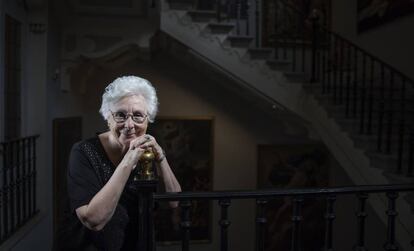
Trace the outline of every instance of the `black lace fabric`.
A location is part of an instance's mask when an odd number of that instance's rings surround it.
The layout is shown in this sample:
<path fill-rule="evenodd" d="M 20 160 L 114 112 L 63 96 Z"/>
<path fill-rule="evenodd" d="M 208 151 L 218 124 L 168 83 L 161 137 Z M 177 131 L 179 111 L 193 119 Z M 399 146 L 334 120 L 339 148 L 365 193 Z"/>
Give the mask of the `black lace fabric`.
<path fill-rule="evenodd" d="M 90 240 L 97 249 L 102 250 L 137 250 L 136 246 L 136 242 L 138 235 L 138 207 L 137 196 L 133 195 L 136 190 L 131 176 L 125 187 L 115 211 L 112 217 L 101 231 L 90 231 Z M 89 162 L 98 177 L 98 180 L 102 183 L 98 185 L 102 187 L 106 184 L 113 174 L 116 167 L 113 164 L 109 159 L 98 137 L 95 137 L 84 141 L 79 144 L 81 151 L 86 155 Z"/>

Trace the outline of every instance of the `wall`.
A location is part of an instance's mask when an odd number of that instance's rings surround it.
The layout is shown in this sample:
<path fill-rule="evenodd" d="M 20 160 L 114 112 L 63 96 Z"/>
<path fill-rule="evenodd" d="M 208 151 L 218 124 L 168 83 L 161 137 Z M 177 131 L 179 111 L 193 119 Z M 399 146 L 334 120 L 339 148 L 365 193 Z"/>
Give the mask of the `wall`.
<path fill-rule="evenodd" d="M 47 31 L 39 33 L 34 33 L 30 28 L 29 23 L 36 23 L 47 26 L 47 6 L 41 1 L 37 2 L 43 6 L 37 5 L 31 5 L 35 8 L 29 11 L 24 9 L 22 1 L 4 0 L 0 2 L 1 8 L 1 25 L 4 25 L 4 18 L 5 14 L 10 15 L 21 23 L 22 47 L 21 61 L 22 61 L 21 79 L 22 127 L 21 132 L 22 136 L 26 136 L 38 134 L 41 135 L 37 142 L 37 207 L 41 210 L 39 214 L 11 237 L 1 248 L 21 250 L 21 245 L 34 248 L 39 247 L 44 247 L 48 248 L 48 237 L 51 233 L 47 231 L 47 215 L 50 209 L 50 190 L 51 178 L 47 159 L 48 131 L 46 124 L 47 111 L 46 106 L 46 75 L 47 35 Z M 3 71 L 4 67 L 3 57 L 1 57 L 1 88 L 3 91 L 4 77 Z M 3 52 L 4 29 L 1 29 L 1 49 Z M 32 234 L 37 232 L 37 236 Z M 24 239 L 18 243 L 19 239 Z"/>
<path fill-rule="evenodd" d="M 414 13 L 410 15 L 399 18 L 393 21 L 358 34 L 357 31 L 357 0 L 352 0 L 348 1 L 332 1 L 332 20 L 333 30 L 354 42 L 361 47 L 376 56 L 395 67 L 407 75 L 412 79 L 414 79 L 414 73 L 412 70 L 412 58 L 414 58 L 414 49 L 412 45 L 414 44 L 414 34 L 412 31 L 414 23 Z"/>
<path fill-rule="evenodd" d="M 1 20 L 0 25 L 1 30 L 0 39 L 0 48 L 3 53 L 5 46 L 4 42 L 5 40 L 5 33 L 2 31 L 5 31 L 5 21 L 6 14 L 21 23 L 21 30 L 22 38 L 21 36 L 22 46 L 21 51 L 23 55 L 27 48 L 27 26 L 26 24 L 27 16 L 22 7 L 14 1 L 6 0 L 2 0 L 0 3 L 0 16 Z M 1 76 L 0 85 L 0 96 L 2 100 L 0 104 L 2 108 L 4 105 L 3 97 L 4 95 L 4 69 L 5 65 L 4 58 L 3 55 L 0 60 L 0 78 Z M 3 127 L 3 123 L 0 123 L 0 139 L 3 139 L 3 135 L 4 131 Z M 23 79 L 21 88 L 22 96 L 24 95 L 24 87 L 27 85 Z M 0 119 L 3 119 L 4 113 L 3 107 L 0 111 Z M 24 62 L 22 63 L 23 70 L 26 69 Z M 24 125 L 21 126 L 24 128 Z"/>

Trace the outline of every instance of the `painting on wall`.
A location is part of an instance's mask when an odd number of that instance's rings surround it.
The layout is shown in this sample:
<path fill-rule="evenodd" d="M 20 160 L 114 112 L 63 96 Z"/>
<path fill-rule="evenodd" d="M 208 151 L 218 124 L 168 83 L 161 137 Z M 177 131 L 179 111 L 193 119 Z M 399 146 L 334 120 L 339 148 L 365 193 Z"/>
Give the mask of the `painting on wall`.
<path fill-rule="evenodd" d="M 401 17 L 414 13 L 414 1 L 410 0 L 392 0 L 394 1 L 386 0 L 357 0 L 357 23 L 358 27 L 357 28 L 358 32 L 362 32 L 379 26 L 383 24 L 387 23 Z"/>
<path fill-rule="evenodd" d="M 177 178 L 181 186 L 183 191 L 212 191 L 213 151 L 213 118 L 203 118 L 161 117 L 156 119 L 154 123 L 150 125 L 148 133 L 154 136 L 165 152 L 169 163 Z M 155 237 L 157 242 L 164 245 L 177 244 L 181 242 L 181 234 L 180 223 L 181 212 L 177 209 L 170 209 L 167 203 L 160 203 L 155 213 Z M 191 214 L 191 242 L 211 242 L 211 203 L 207 201 L 192 201 Z"/>
<path fill-rule="evenodd" d="M 262 22 L 262 47 L 269 47 L 280 46 L 287 42 L 286 39 L 294 39 L 299 42 L 303 40 L 308 41 L 312 41 L 312 26 L 311 17 L 315 9 L 318 14 L 320 24 L 326 27 L 330 27 L 331 21 L 331 0 L 288 0 L 284 1 L 262 1 L 262 11 L 263 15 Z"/>
<path fill-rule="evenodd" d="M 321 144 L 298 144 L 294 145 L 258 145 L 258 189 L 301 188 L 324 187 L 328 186 L 329 180 L 329 154 L 325 147 Z M 266 209 L 266 216 L 268 220 L 265 246 L 265 250 L 291 250 L 291 244 L 292 224 L 291 220 L 292 212 L 292 202 L 291 198 L 286 197 L 284 198 L 270 200 Z M 301 226 L 301 231 L 306 234 L 302 234 L 302 245 L 308 250 L 322 250 L 324 241 L 324 233 L 325 226 L 324 215 L 326 204 L 323 199 L 317 198 L 306 198 L 302 205 L 302 212 L 303 220 Z"/>

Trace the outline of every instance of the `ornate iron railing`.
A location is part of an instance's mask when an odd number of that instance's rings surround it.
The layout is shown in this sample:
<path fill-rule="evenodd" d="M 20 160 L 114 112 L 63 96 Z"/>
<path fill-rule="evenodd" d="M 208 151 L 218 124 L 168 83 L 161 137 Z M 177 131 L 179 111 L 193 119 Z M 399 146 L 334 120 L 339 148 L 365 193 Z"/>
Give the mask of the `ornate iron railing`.
<path fill-rule="evenodd" d="M 354 133 L 364 136 L 366 140 L 374 139 L 376 143 L 375 149 L 366 149 L 372 153 L 380 153 L 396 160 L 396 165 L 390 170 L 386 171 L 404 175 L 412 178 L 413 170 L 414 135 L 411 129 L 413 124 L 414 99 L 412 98 L 414 81 L 401 72 L 340 35 L 329 30 L 322 26 L 315 25 L 315 41 L 313 55 L 315 64 L 312 74 L 312 81 L 315 85 L 315 88 L 319 87 L 323 95 L 332 97 L 336 109 L 336 116 L 343 114 L 345 120 L 354 121 Z M 320 38 L 324 38 L 325 43 L 320 43 Z"/>
<path fill-rule="evenodd" d="M 0 244 L 10 237 L 15 232 L 37 213 L 36 198 L 36 140 L 39 136 L 32 136 L 6 141 L 0 143 Z"/>
<path fill-rule="evenodd" d="M 156 201 L 178 201 L 182 212 L 181 219 L 182 238 L 181 242 L 182 250 L 186 251 L 190 250 L 190 242 L 192 229 L 190 212 L 193 202 L 202 200 L 217 201 L 220 208 L 220 219 L 218 223 L 220 227 L 220 250 L 224 251 L 229 250 L 229 243 L 228 232 L 231 227 L 228 210 L 234 200 L 241 200 L 252 199 L 256 201 L 256 214 L 255 218 L 256 226 L 255 250 L 261 251 L 265 249 L 265 241 L 267 220 L 265 212 L 270 201 L 280 198 L 288 198 L 292 204 L 291 223 L 292 228 L 290 250 L 295 251 L 302 250 L 302 236 L 306 234 L 301 232 L 301 226 L 304 222 L 302 210 L 304 203 L 315 198 L 319 198 L 325 201 L 324 217 L 319 220 L 325 221 L 324 250 L 334 250 L 333 236 L 334 222 L 336 216 L 334 208 L 335 202 L 346 195 L 354 195 L 358 203 L 356 210 L 355 218 L 358 223 L 355 230 L 355 250 L 364 250 L 368 248 L 365 243 L 367 223 L 366 219 L 368 211 L 366 205 L 367 199 L 374 194 L 385 194 L 385 199 L 388 206 L 384 213 L 388 217 L 387 234 L 383 238 L 385 251 L 398 250 L 398 245 L 396 241 L 396 219 L 398 212 L 396 201 L 400 192 L 414 191 L 414 184 L 358 186 L 304 189 L 280 189 L 245 191 L 190 192 L 157 194 L 153 194 L 154 189 L 148 189 L 148 182 L 144 182 L 142 191 L 138 190 L 140 199 L 145 208 L 140 208 L 140 222 L 142 231 L 150 234 L 139 236 L 138 244 L 146 250 L 156 250 L 153 235 L 155 225 L 147 223 L 153 223 L 151 209 Z M 152 183 L 155 189 L 156 184 Z"/>

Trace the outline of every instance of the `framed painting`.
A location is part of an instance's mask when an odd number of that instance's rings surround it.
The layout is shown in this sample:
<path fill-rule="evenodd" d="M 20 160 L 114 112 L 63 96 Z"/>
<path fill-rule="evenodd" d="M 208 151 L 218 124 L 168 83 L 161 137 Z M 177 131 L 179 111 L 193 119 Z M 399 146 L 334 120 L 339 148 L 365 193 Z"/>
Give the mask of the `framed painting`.
<path fill-rule="evenodd" d="M 317 10 L 319 17 L 319 23 L 326 27 L 330 27 L 331 23 L 331 0 L 287 0 L 285 1 L 262 1 L 261 42 L 263 47 L 274 47 L 289 46 L 288 48 L 294 44 L 301 43 L 310 44 L 313 38 L 312 34 L 313 28 L 311 20 L 311 16 L 314 10 Z"/>
<path fill-rule="evenodd" d="M 324 146 L 320 144 L 298 144 L 294 145 L 258 145 L 258 189 L 324 187 L 328 186 L 329 176 L 329 156 L 328 152 Z M 292 210 L 292 203 L 291 198 L 285 197 L 284 198 L 276 199 L 269 201 L 266 210 L 266 216 L 268 220 L 266 235 L 265 250 L 290 250 L 291 246 L 292 224 L 291 220 Z M 324 230 L 325 226 L 324 215 L 326 206 L 323 199 L 313 198 L 306 198 L 302 206 L 302 212 L 303 220 L 301 226 L 303 235 L 301 244 L 308 250 L 322 250 L 324 239 Z"/>
<path fill-rule="evenodd" d="M 212 118 L 176 117 L 159 117 L 149 128 L 148 133 L 154 136 L 165 152 L 169 163 L 181 185 L 183 191 L 208 191 L 212 190 L 213 150 L 213 131 L 214 121 Z M 180 218 L 181 214 L 178 209 L 169 209 L 168 204 L 160 204 L 155 213 L 155 238 L 158 243 L 164 245 L 179 243 L 181 239 Z M 211 207 L 211 203 L 207 201 L 193 201 L 191 211 L 191 242 L 211 242 L 211 218 L 212 212 Z"/>
<path fill-rule="evenodd" d="M 395 0 L 391 1 L 387 0 L 358 0 L 357 3 L 357 28 L 358 32 L 362 32 L 379 26 L 394 20 L 401 17 L 414 13 L 414 1 L 408 0 Z"/>

